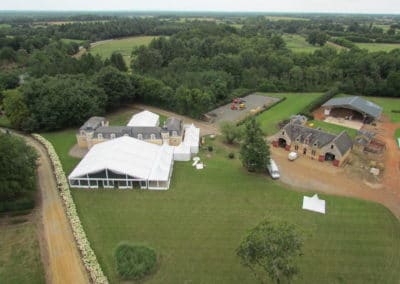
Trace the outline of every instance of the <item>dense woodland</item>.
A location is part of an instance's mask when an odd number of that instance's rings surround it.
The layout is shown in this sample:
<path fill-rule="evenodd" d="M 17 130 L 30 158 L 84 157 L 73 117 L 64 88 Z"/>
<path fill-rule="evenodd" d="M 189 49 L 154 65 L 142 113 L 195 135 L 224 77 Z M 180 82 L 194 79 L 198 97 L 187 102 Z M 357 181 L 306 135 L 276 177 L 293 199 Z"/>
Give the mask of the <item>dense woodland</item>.
<path fill-rule="evenodd" d="M 400 48 L 389 52 L 369 52 L 356 47 L 355 42 L 400 42 L 400 18 L 371 16 L 310 16 L 303 19 L 273 21 L 263 16 L 221 16 L 212 21 L 191 20 L 163 15 L 158 17 L 119 17 L 111 15 L 96 16 L 90 15 L 66 16 L 64 24 L 56 25 L 47 24 L 46 17 L 27 18 L 8 15 L 3 22 L 4 27 L 0 28 L 0 79 L 1 101 L 12 126 L 27 131 L 51 130 L 78 125 L 92 115 L 100 115 L 125 103 L 140 101 L 173 110 L 196 118 L 218 105 L 228 102 L 232 97 L 240 96 L 252 91 L 283 92 L 298 92 L 325 91 L 338 86 L 340 91 L 350 94 L 399 97 L 400 93 Z M 131 66 L 127 66 L 119 53 L 105 60 L 87 53 L 76 57 L 81 45 L 88 48 L 93 41 L 137 35 L 159 35 L 149 45 L 133 49 Z M 311 44 L 323 47 L 312 53 L 295 53 L 286 46 L 283 34 L 298 34 L 304 36 Z M 325 44 L 328 40 L 344 47 L 340 49 Z M 386 23 L 386 30 L 375 23 Z M 81 41 L 67 41 L 62 39 L 73 39 Z"/>

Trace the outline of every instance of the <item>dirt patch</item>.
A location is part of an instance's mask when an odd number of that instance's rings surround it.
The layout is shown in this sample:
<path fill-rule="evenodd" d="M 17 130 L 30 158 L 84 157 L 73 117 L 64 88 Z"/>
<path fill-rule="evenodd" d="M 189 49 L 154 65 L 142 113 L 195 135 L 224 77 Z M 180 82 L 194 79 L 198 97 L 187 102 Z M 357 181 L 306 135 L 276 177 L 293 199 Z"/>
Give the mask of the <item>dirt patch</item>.
<path fill-rule="evenodd" d="M 212 124 L 217 124 L 223 121 L 236 122 L 242 120 L 252 113 L 258 112 L 272 104 L 280 100 L 279 98 L 268 97 L 259 95 L 252 94 L 242 98 L 246 107 L 245 109 L 241 110 L 240 109 L 234 110 L 231 109 L 231 103 L 227 104 L 207 113 L 206 115 L 209 119 Z M 239 105 L 236 106 L 239 108 Z"/>
<path fill-rule="evenodd" d="M 71 156 L 77 158 L 82 158 L 88 153 L 88 149 L 84 148 L 80 148 L 77 143 L 70 149 L 69 154 Z"/>

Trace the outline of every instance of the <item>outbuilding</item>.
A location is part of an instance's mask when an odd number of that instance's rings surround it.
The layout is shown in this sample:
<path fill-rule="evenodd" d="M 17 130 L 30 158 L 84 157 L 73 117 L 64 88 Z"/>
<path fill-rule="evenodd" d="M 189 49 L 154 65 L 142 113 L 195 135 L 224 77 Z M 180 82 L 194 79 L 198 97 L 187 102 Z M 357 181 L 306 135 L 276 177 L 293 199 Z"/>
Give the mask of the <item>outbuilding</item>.
<path fill-rule="evenodd" d="M 159 190 L 168 190 L 173 170 L 173 148 L 166 144 L 160 146 L 127 136 L 118 138 L 94 145 L 72 172 L 68 178 L 70 186 L 74 188 L 117 188 L 124 189 L 135 188 Z"/>

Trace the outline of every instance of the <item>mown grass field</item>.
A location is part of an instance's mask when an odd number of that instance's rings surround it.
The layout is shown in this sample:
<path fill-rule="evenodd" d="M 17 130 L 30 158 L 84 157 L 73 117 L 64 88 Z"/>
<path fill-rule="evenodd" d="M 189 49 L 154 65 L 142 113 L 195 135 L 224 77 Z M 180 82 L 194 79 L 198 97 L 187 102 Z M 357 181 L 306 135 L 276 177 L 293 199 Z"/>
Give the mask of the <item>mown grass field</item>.
<path fill-rule="evenodd" d="M 134 48 L 143 45 L 148 45 L 155 36 L 139 36 L 135 37 L 132 37 L 120 39 L 111 40 L 97 45 L 90 49 L 90 53 L 100 55 L 104 59 L 110 57 L 113 52 L 118 52 L 122 54 L 127 65 L 130 66 L 131 54 Z"/>
<path fill-rule="evenodd" d="M 400 48 L 400 44 L 390 43 L 355 43 L 359 48 L 366 49 L 371 52 L 376 52 L 381 51 L 388 52 L 394 49 L 399 48 Z"/>
<path fill-rule="evenodd" d="M 257 121 L 259 121 L 264 132 L 268 135 L 275 134 L 278 130 L 277 126 L 280 121 L 287 119 L 292 115 L 298 114 L 302 109 L 314 100 L 322 96 L 322 93 L 256 93 L 262 95 L 281 98 L 287 98 L 285 100 L 268 110 L 264 112 L 257 116 Z"/>
<path fill-rule="evenodd" d="M 13 217 L 9 224 L 2 224 L 0 227 L 0 282 L 10 284 L 40 284 L 45 283 L 44 271 L 41 259 L 36 225 L 28 221 L 28 222 L 17 224 L 12 224 L 13 220 L 16 222 L 20 219 L 25 218 L 23 215 L 19 217 Z"/>
<path fill-rule="evenodd" d="M 265 218 L 278 218 L 295 224 L 305 232 L 304 256 L 299 259 L 300 275 L 294 283 L 396 283 L 400 276 L 400 225 L 393 215 L 381 205 L 354 199 L 321 195 L 327 202 L 327 216 L 301 210 L 302 193 L 290 190 L 278 182 L 273 181 L 265 174 L 256 175 L 245 172 L 238 159 L 231 160 L 227 158 L 228 152 L 235 152 L 238 158 L 237 148 L 227 148 L 218 142 L 210 142 L 215 149 L 210 158 L 204 151 L 200 155 L 207 166 L 204 171 L 197 171 L 188 163 L 175 163 L 173 178 L 170 190 L 163 192 L 132 190 L 72 190 L 81 220 L 102 267 L 112 283 L 121 283 L 115 271 L 114 249 L 122 241 L 146 244 L 156 249 L 160 259 L 160 267 L 156 274 L 147 279 L 145 283 L 256 283 L 255 277 L 241 265 L 234 251 L 248 230 Z M 63 139 L 53 139 L 64 165 L 70 164 L 65 154 Z"/>
<path fill-rule="evenodd" d="M 283 37 L 284 41 L 285 40 L 287 48 L 288 48 L 294 52 L 300 52 L 311 53 L 320 48 L 319 46 L 314 46 L 308 43 L 304 37 L 300 35 L 292 35 L 287 34 L 283 35 Z"/>

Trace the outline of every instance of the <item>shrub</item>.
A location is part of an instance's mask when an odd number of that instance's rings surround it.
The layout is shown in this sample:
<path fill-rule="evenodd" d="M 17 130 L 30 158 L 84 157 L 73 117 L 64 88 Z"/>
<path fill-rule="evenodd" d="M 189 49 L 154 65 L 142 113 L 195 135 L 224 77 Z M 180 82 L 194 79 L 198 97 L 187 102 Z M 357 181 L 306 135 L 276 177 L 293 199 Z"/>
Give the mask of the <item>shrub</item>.
<path fill-rule="evenodd" d="M 228 154 L 228 158 L 230 159 L 234 159 L 235 158 L 235 154 L 232 152 Z"/>
<path fill-rule="evenodd" d="M 213 150 L 213 145 L 212 147 L 211 145 L 207 147 L 207 150 L 210 152 L 214 151 Z"/>
<path fill-rule="evenodd" d="M 118 274 L 122 278 L 126 280 L 136 280 L 140 279 L 154 271 L 156 265 L 157 259 L 156 254 L 154 250 L 145 246 L 140 245 L 120 244 L 115 251 L 116 266 Z"/>

